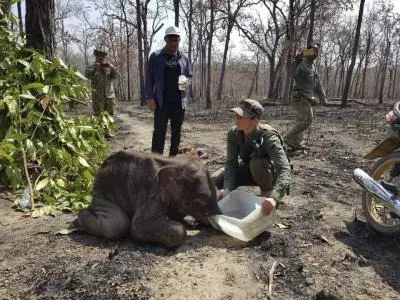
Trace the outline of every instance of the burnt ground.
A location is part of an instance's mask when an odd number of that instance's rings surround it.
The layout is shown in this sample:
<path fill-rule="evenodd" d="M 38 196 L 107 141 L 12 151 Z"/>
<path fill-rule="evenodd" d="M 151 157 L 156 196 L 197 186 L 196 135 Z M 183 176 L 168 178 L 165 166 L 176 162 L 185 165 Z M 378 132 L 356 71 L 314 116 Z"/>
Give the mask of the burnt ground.
<path fill-rule="evenodd" d="M 294 178 L 290 193 L 278 211 L 277 221 L 281 226 L 274 226 L 251 242 L 243 243 L 207 227 L 189 231 L 189 237 L 182 247 L 172 250 L 157 245 L 139 244 L 129 239 L 113 243 L 80 233 L 60 237 L 54 233 L 68 227 L 76 215 L 65 215 L 35 219 L 25 218 L 12 209 L 12 195 L 2 194 L 0 202 L 0 299 L 266 299 L 268 292 L 268 277 L 273 261 L 277 262 L 274 279 L 272 299 L 400 299 L 400 239 L 380 236 L 367 226 L 361 210 L 361 190 L 351 179 L 352 170 L 357 167 L 369 168 L 372 163 L 360 158 L 386 134 L 384 116 L 391 106 L 377 106 L 367 107 L 358 105 L 342 109 L 335 107 L 315 107 L 315 119 L 310 137 L 310 151 L 293 156 Z M 211 171 L 223 166 L 226 130 L 233 124 L 232 114 L 215 111 L 189 110 L 183 128 L 183 145 L 204 148 L 209 154 L 209 159 L 203 161 Z M 116 139 L 111 143 L 112 150 L 129 149 L 148 151 L 151 143 L 152 115 L 145 109 L 119 102 L 116 117 L 119 128 Z M 282 132 L 286 132 L 294 117 L 289 107 L 267 106 L 266 120 Z"/>

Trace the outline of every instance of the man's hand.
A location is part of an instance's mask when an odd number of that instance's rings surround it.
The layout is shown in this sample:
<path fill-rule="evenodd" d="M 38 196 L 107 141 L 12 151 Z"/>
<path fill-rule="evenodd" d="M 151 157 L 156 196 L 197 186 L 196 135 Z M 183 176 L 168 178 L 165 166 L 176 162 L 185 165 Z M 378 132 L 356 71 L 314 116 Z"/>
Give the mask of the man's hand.
<path fill-rule="evenodd" d="M 148 107 L 150 111 L 154 112 L 156 108 L 156 103 L 154 99 L 149 99 L 147 102 L 147 107 Z"/>
<path fill-rule="evenodd" d="M 276 207 L 277 202 L 272 198 L 267 198 L 263 201 L 262 206 L 262 213 L 265 215 L 269 215 L 272 211 L 274 207 Z"/>
<path fill-rule="evenodd" d="M 221 189 L 223 190 L 219 190 L 217 193 L 217 201 L 221 200 L 222 199 L 230 193 L 230 190 L 228 189 Z"/>
<path fill-rule="evenodd" d="M 189 85 L 188 82 L 184 82 L 186 83 L 180 85 L 184 90 L 188 90 L 187 89 Z"/>

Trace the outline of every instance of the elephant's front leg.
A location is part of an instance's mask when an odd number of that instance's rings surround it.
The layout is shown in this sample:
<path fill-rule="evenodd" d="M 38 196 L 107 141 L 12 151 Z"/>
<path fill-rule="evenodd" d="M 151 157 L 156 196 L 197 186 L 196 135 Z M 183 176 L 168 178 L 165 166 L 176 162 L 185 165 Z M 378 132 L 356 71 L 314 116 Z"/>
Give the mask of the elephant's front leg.
<path fill-rule="evenodd" d="M 145 242 L 156 242 L 164 245 L 168 247 L 174 247 L 179 246 L 183 244 L 187 235 L 186 229 L 181 223 L 171 220 L 166 216 L 160 216 L 158 217 L 149 218 L 137 217 L 133 217 L 131 224 L 131 234 L 134 239 Z"/>

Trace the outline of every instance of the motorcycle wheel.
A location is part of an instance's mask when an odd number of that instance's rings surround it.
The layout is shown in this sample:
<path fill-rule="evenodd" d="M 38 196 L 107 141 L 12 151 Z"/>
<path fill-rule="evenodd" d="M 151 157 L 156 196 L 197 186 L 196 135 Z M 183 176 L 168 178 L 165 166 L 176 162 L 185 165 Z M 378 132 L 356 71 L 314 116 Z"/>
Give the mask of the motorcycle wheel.
<path fill-rule="evenodd" d="M 363 197 L 362 205 L 368 224 L 375 230 L 385 235 L 396 235 L 400 234 L 400 218 L 395 217 L 387 207 L 383 205 L 381 201 L 370 193 L 363 191 Z M 396 163 L 400 163 L 400 152 L 393 152 L 379 159 L 373 166 L 370 175 L 375 181 L 388 180 L 390 172 Z M 400 191 L 400 176 L 391 179 L 391 183 L 395 184 Z"/>

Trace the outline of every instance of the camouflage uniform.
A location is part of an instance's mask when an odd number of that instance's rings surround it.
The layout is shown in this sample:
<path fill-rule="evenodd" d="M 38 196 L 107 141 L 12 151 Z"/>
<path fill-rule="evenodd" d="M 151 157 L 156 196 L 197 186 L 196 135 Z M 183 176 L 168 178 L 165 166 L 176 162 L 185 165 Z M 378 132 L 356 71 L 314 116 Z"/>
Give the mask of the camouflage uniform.
<path fill-rule="evenodd" d="M 295 74 L 295 84 L 292 96 L 293 105 L 296 116 L 296 122 L 292 129 L 285 135 L 284 139 L 287 144 L 295 148 L 302 148 L 304 141 L 304 131 L 311 126 L 313 115 L 312 107 L 311 106 L 316 104 L 316 94 L 324 106 L 327 102 L 325 93 L 323 89 L 317 72 L 314 63 L 306 59 L 297 66 Z"/>
<path fill-rule="evenodd" d="M 219 170 L 212 175 L 215 184 L 219 189 L 223 188 L 233 190 L 239 186 L 259 186 L 263 195 L 273 198 L 278 201 L 285 195 L 291 180 L 291 171 L 289 162 L 283 146 L 283 142 L 279 134 L 274 128 L 267 124 L 259 123 L 259 126 L 246 136 L 235 126 L 228 131 L 227 144 L 227 157 L 225 167 Z"/>
<path fill-rule="evenodd" d="M 100 68 L 96 68 L 96 63 L 87 67 L 85 73 L 86 77 L 91 80 L 92 96 L 92 100 L 93 110 L 96 116 L 97 115 L 106 110 L 110 115 L 113 115 L 113 109 L 115 96 L 113 84 L 113 80 L 118 76 L 114 68 L 109 68 L 109 72 L 106 72 Z"/>

